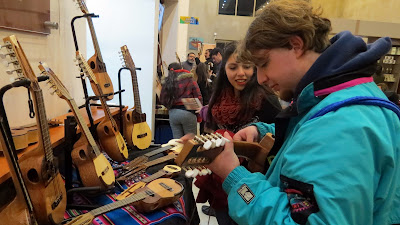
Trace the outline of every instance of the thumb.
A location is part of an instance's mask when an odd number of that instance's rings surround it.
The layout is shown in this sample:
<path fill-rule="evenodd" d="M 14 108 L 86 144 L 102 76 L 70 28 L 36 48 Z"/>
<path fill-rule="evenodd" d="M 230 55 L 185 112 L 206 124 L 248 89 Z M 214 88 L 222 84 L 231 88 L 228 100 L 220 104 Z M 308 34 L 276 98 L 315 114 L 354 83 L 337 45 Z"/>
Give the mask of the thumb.
<path fill-rule="evenodd" d="M 226 141 L 225 148 L 226 150 L 226 147 L 233 148 L 233 140 L 231 136 L 228 132 L 224 132 L 224 138 L 228 139 Z"/>

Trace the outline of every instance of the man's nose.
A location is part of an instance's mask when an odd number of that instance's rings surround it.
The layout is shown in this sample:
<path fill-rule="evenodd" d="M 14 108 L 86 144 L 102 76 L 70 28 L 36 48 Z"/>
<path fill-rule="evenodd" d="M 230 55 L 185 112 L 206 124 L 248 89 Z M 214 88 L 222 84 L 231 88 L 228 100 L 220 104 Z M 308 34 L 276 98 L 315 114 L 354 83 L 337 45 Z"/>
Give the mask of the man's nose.
<path fill-rule="evenodd" d="M 258 68 L 257 69 L 257 80 L 259 84 L 262 84 L 267 82 L 268 80 L 268 78 L 265 72 Z"/>

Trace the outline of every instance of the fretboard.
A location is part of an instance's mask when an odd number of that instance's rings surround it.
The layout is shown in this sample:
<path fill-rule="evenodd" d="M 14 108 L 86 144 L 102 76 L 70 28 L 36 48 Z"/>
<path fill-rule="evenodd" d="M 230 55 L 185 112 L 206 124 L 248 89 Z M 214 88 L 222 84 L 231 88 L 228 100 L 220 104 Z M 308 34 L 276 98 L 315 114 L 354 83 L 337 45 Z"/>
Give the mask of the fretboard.
<path fill-rule="evenodd" d="M 170 149 L 174 147 L 175 146 L 169 145 L 168 146 L 162 147 L 158 149 L 156 149 L 152 151 L 145 154 L 143 155 L 146 156 L 148 158 L 157 154 L 161 153 Z"/>
<path fill-rule="evenodd" d="M 41 138 L 41 140 L 39 140 L 39 144 L 41 141 L 44 148 L 46 161 L 51 162 L 53 162 L 53 152 L 52 150 L 48 124 L 46 114 L 45 107 L 42 90 L 39 88 L 35 88 L 34 92 L 33 90 L 33 95 L 35 99 L 36 103 L 36 106 L 35 104 L 37 114 L 36 117 L 37 122 L 40 128 L 39 131 Z"/>
<path fill-rule="evenodd" d="M 91 133 L 85 121 L 79 111 L 79 108 L 74 100 L 75 99 L 73 99 L 66 100 L 70 106 L 73 113 L 74 114 L 78 124 L 81 129 L 83 134 L 84 134 L 87 141 L 94 151 L 96 156 L 100 155 L 101 154 L 100 150 Z"/>
<path fill-rule="evenodd" d="M 139 113 L 142 113 L 141 106 L 139 90 L 137 78 L 135 67 L 130 66 L 131 72 L 132 82 L 134 97 L 135 110 Z"/>
<path fill-rule="evenodd" d="M 111 203 L 90 211 L 91 214 L 96 217 L 97 216 L 105 213 L 125 206 L 141 200 L 146 198 L 146 197 L 150 195 L 155 195 L 153 194 L 155 193 L 148 189 L 148 190 L 133 195 L 121 200 Z"/>
<path fill-rule="evenodd" d="M 151 166 L 156 165 L 160 163 L 165 162 L 169 160 L 177 158 L 175 154 L 170 154 L 165 156 L 164 156 L 154 160 L 147 162 L 143 164 L 145 168 L 147 168 Z"/>
<path fill-rule="evenodd" d="M 92 39 L 92 40 L 96 54 L 101 63 L 104 63 L 101 53 L 97 38 L 94 27 L 93 22 L 91 17 L 87 17 L 88 24 Z"/>
<path fill-rule="evenodd" d="M 167 173 L 163 170 L 161 170 L 151 175 L 150 176 L 143 179 L 141 181 L 145 183 L 149 183 L 154 180 L 159 178 L 165 175 Z"/>

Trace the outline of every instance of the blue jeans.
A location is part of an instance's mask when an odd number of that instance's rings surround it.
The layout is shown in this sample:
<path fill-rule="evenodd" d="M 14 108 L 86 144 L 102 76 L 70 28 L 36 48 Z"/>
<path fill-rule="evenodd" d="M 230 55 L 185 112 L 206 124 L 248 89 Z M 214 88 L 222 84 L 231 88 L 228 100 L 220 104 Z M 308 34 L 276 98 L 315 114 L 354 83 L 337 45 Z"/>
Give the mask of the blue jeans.
<path fill-rule="evenodd" d="M 197 119 L 196 115 L 188 111 L 181 109 L 170 109 L 169 112 L 169 122 L 172 130 L 173 136 L 174 139 L 178 139 L 185 135 L 186 134 L 191 133 L 196 134 L 197 132 Z"/>

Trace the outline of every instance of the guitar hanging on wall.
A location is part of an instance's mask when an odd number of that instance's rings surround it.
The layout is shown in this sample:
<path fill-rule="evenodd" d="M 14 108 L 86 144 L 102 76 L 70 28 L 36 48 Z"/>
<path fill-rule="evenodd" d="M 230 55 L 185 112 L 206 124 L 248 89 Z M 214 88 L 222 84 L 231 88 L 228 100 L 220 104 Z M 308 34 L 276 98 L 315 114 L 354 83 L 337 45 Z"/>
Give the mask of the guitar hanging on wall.
<path fill-rule="evenodd" d="M 92 39 L 93 44 L 94 46 L 95 54 L 87 61 L 94 74 L 95 75 L 103 94 L 107 96 L 107 100 L 113 99 L 113 95 L 114 91 L 112 82 L 107 72 L 105 63 L 102 57 L 99 45 L 95 31 L 92 19 L 91 17 L 87 17 L 87 20 Z M 84 0 L 77 0 L 79 6 L 81 10 L 84 14 L 89 14 L 89 11 Z M 93 82 L 91 85 L 93 90 L 98 89 L 95 88 Z M 98 93 L 95 92 L 96 95 L 99 96 Z"/>
<path fill-rule="evenodd" d="M 124 117 L 124 126 L 126 137 L 127 143 L 131 146 L 135 146 L 139 149 L 143 150 L 149 147 L 151 143 L 152 135 L 151 131 L 146 121 L 146 114 L 142 112 L 140 99 L 139 90 L 135 65 L 133 61 L 129 51 L 126 45 L 121 47 L 121 51 L 123 56 L 125 67 L 129 68 L 131 72 L 132 83 L 134 98 L 134 108 L 128 109 Z"/>
<path fill-rule="evenodd" d="M 39 68 L 42 72 L 42 74 L 49 76 L 49 82 L 57 95 L 68 103 L 72 111 L 81 130 L 82 134 L 80 138 L 76 143 L 71 153 L 71 156 L 74 163 L 78 168 L 81 179 L 84 186 L 89 187 L 97 186 L 106 189 L 113 187 L 115 180 L 115 176 L 110 163 L 101 152 L 90 131 L 85 121 L 79 111 L 79 109 L 75 101 L 71 96 L 66 88 L 53 71 L 43 63 L 40 63 Z"/>
<path fill-rule="evenodd" d="M 15 36 L 13 35 L 2 39 L 6 44 L 10 44 L 9 53 L 11 61 L 16 69 L 8 72 L 16 72 L 20 76 L 25 77 L 31 80 L 30 91 L 33 97 L 34 107 L 36 114 L 36 119 L 39 130 L 39 134 L 38 147 L 22 155 L 19 160 L 23 178 L 32 201 L 36 218 L 39 224 L 58 224 L 62 222 L 66 206 L 66 190 L 63 180 L 55 163 L 51 143 L 42 90 L 39 85 L 38 79 L 35 75 L 30 65 L 24 52 Z"/>
<path fill-rule="evenodd" d="M 112 159 L 119 162 L 125 161 L 128 157 L 128 150 L 125 142 L 114 119 L 103 95 L 102 90 L 99 86 L 97 79 L 90 67 L 82 55 L 77 50 L 76 54 L 76 58 L 78 62 L 80 67 L 89 78 L 90 82 L 94 84 L 94 92 L 97 92 L 103 109 L 105 114 L 105 118 L 99 123 L 96 129 L 98 138 L 101 146 Z"/>

